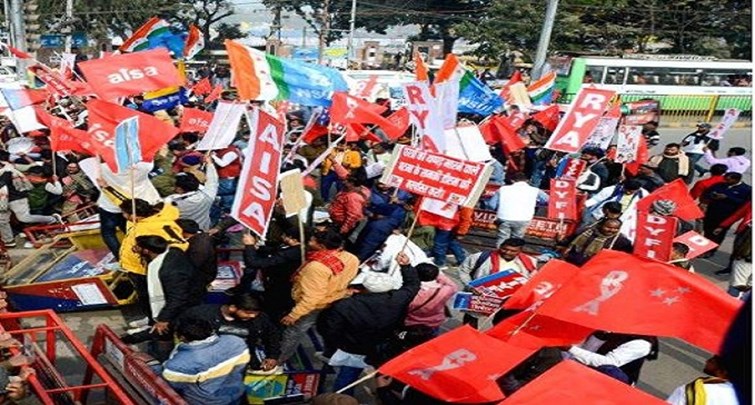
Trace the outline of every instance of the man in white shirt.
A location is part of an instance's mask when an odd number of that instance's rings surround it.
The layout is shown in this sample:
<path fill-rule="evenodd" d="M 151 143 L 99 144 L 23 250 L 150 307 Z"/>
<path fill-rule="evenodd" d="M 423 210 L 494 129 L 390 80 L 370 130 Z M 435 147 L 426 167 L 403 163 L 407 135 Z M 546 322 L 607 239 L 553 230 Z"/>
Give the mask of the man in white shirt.
<path fill-rule="evenodd" d="M 677 387 L 665 401 L 674 405 L 695 405 L 699 403 L 721 405 L 738 405 L 739 403 L 735 390 L 731 382 L 728 381 L 728 372 L 723 366 L 719 356 L 713 356 L 706 361 L 703 372 L 712 377 L 701 377 L 694 380 L 688 384 Z"/>
<path fill-rule="evenodd" d="M 728 169 L 727 172 L 736 172 L 741 174 L 745 173 L 751 164 L 750 160 L 744 156 L 746 154 L 746 150 L 741 147 L 734 147 L 729 149 L 725 158 L 718 158 L 714 157 L 710 149 L 706 147 L 704 150 L 704 159 L 709 165 L 722 164 L 726 165 Z"/>
<path fill-rule="evenodd" d="M 498 234 L 496 246 L 500 244 L 511 237 L 518 238 L 522 238 L 528 225 L 534 216 L 539 197 L 543 201 L 547 201 L 548 197 L 543 191 L 533 186 L 529 185 L 527 177 L 521 173 L 515 173 L 511 179 L 513 183 L 510 185 L 503 186 L 499 189 L 498 194 L 499 200 L 496 219 L 496 223 L 498 226 Z"/>
<path fill-rule="evenodd" d="M 603 367 L 618 368 L 625 376 L 628 383 L 633 385 L 638 381 L 641 367 L 645 359 L 653 360 L 657 358 L 658 344 L 658 339 L 654 337 L 604 332 L 594 332 L 583 344 L 569 347 L 564 355 L 585 365 L 595 368 Z"/>
<path fill-rule="evenodd" d="M 179 173 L 176 177 L 175 194 L 168 196 L 165 201 L 171 202 L 176 205 L 179 210 L 180 218 L 189 219 L 196 221 L 202 231 L 208 231 L 211 226 L 210 211 L 218 191 L 218 175 L 214 165 L 206 165 L 206 181 L 204 185 L 200 184 L 198 179 L 192 173 Z"/>

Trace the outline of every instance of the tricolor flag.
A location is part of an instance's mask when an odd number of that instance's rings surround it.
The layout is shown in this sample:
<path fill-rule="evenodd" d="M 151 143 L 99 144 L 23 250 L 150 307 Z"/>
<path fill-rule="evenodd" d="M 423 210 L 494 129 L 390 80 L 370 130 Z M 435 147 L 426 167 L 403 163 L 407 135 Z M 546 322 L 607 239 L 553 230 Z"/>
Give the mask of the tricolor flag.
<path fill-rule="evenodd" d="M 152 17 L 143 25 L 138 29 L 119 47 L 119 51 L 124 52 L 132 52 L 151 49 L 150 42 L 154 43 L 158 38 L 172 35 L 168 22 L 157 17 Z"/>
<path fill-rule="evenodd" d="M 49 94 L 46 90 L 26 89 L 20 89 L 2 88 L 0 91 L 8 106 L 12 110 L 17 110 L 32 105 L 42 103 L 47 100 Z"/>
<path fill-rule="evenodd" d="M 550 71 L 539 79 L 529 85 L 527 91 L 534 105 L 545 105 L 551 103 L 555 87 L 556 74 L 555 71 Z"/>
<path fill-rule="evenodd" d="M 330 106 L 333 92 L 340 91 L 348 92 L 348 85 L 341 73 L 334 69 L 318 65 L 298 62 L 288 59 L 280 58 L 246 46 L 231 40 L 226 40 L 225 44 L 231 66 L 233 81 L 241 100 L 265 100 L 284 99 L 294 103 L 306 106 Z"/>
<path fill-rule="evenodd" d="M 499 96 L 491 89 L 477 78 L 468 70 L 463 65 L 454 54 L 449 54 L 441 67 L 437 72 L 434 83 L 441 83 L 451 80 L 459 80 L 459 93 L 458 112 L 477 114 L 484 116 L 490 115 L 496 110 L 502 107 L 503 102 Z"/>
<path fill-rule="evenodd" d="M 188 60 L 191 59 L 203 49 L 205 45 L 203 36 L 199 28 L 192 24 L 189 28 L 188 37 L 187 37 L 183 53 L 184 58 Z"/>

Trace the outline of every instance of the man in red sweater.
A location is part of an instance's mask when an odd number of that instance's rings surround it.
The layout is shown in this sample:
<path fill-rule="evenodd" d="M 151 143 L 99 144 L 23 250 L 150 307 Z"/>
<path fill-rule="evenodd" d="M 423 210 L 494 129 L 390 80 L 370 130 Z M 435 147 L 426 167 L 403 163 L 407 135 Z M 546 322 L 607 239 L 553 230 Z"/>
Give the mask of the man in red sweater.
<path fill-rule="evenodd" d="M 690 191 L 691 197 L 695 200 L 699 198 L 704 194 L 707 189 L 716 184 L 722 183 L 724 180 L 724 175 L 728 169 L 726 165 L 720 164 L 716 164 L 710 167 L 710 176 L 706 178 L 700 180 L 696 182 Z"/>
<path fill-rule="evenodd" d="M 340 234 L 347 238 L 356 227 L 359 221 L 364 218 L 364 209 L 369 199 L 369 190 L 361 186 L 359 180 L 354 176 L 350 176 L 343 181 L 343 188 L 335 197 L 329 208 L 329 213 L 331 221 L 336 225 Z"/>

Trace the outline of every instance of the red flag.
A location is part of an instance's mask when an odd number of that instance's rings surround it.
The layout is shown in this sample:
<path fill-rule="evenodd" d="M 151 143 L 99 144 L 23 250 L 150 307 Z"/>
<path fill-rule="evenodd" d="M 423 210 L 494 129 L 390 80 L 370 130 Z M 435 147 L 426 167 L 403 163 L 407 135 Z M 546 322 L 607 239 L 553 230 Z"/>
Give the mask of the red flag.
<path fill-rule="evenodd" d="M 577 204 L 577 189 L 575 180 L 559 179 L 550 179 L 550 187 L 547 213 L 547 217 L 553 219 L 557 219 L 561 221 L 566 220 L 574 220 L 578 219 Z"/>
<path fill-rule="evenodd" d="M 205 133 L 208 129 L 214 114 L 206 111 L 195 108 L 184 108 L 179 128 L 179 132 L 194 132 Z"/>
<path fill-rule="evenodd" d="M 386 107 L 371 103 L 362 99 L 351 96 L 344 92 L 336 92 L 333 96 L 333 102 L 329 112 L 332 124 L 365 123 L 369 123 L 378 124 L 383 123 L 387 120 L 380 115 L 386 110 Z"/>
<path fill-rule="evenodd" d="M 98 148 L 90 142 L 90 138 L 86 131 L 73 128 L 70 122 L 61 118 L 50 116 L 51 125 L 48 127 L 51 129 L 50 138 L 50 146 L 53 151 L 63 151 L 67 150 L 85 154 L 98 154 Z"/>
<path fill-rule="evenodd" d="M 509 309 L 525 309 L 530 307 L 538 302 L 548 298 L 564 284 L 578 273 L 579 267 L 560 260 L 550 260 L 531 277 L 528 282 L 513 294 L 504 304 L 504 308 Z"/>
<path fill-rule="evenodd" d="M 421 56 L 421 54 L 417 51 L 414 52 L 415 72 L 415 76 L 417 81 L 428 81 L 429 79 L 428 68 Z"/>
<path fill-rule="evenodd" d="M 686 185 L 682 179 L 677 179 L 662 186 L 637 202 L 637 210 L 642 211 L 649 212 L 654 201 L 662 200 L 671 200 L 678 206 L 672 215 L 686 221 L 691 221 L 703 217 L 703 213 L 695 201 L 690 195 Z"/>
<path fill-rule="evenodd" d="M 633 253 L 638 256 L 660 261 L 665 263 L 669 260 L 673 241 L 677 228 L 677 219 L 670 216 L 663 216 L 653 215 L 643 211 L 637 211 L 637 223 L 634 247 Z"/>
<path fill-rule="evenodd" d="M 204 95 L 209 94 L 212 90 L 212 86 L 210 82 L 208 77 L 206 77 L 196 83 L 191 89 L 194 94 L 199 95 Z"/>
<path fill-rule="evenodd" d="M 502 144 L 506 154 L 510 154 L 521 149 L 525 148 L 526 145 L 522 139 L 516 133 L 515 129 L 512 128 L 505 117 L 497 116 L 491 119 L 498 135 L 499 140 Z"/>
<path fill-rule="evenodd" d="M 708 280 L 696 274 L 687 272 L 670 265 L 611 250 L 603 250 L 584 265 L 579 273 L 554 294 L 537 310 L 539 314 L 587 327 L 621 333 L 675 337 L 712 352 L 717 352 L 730 325 L 742 303 Z"/>
<path fill-rule="evenodd" d="M 112 56 L 105 59 L 96 59 L 83 62 L 78 64 L 87 81 L 98 96 L 103 99 L 110 100 L 150 91 L 183 85 L 183 80 L 173 61 L 168 50 L 164 48 L 156 48 L 156 49 Z"/>
<path fill-rule="evenodd" d="M 666 404 L 666 402 L 607 375 L 571 360 L 561 362 L 527 384 L 500 403 L 501 405 L 570 403 L 575 404 L 638 404 L 657 405 Z"/>
<path fill-rule="evenodd" d="M 410 118 L 408 110 L 406 107 L 401 107 L 386 118 L 393 125 L 382 128 L 386 135 L 391 141 L 395 141 L 403 135 L 410 126 Z"/>
<path fill-rule="evenodd" d="M 49 96 L 49 92 L 45 90 L 27 89 L 18 89 L 2 88 L 0 91 L 8 105 L 13 110 L 17 110 L 30 105 L 39 104 L 45 102 Z"/>
<path fill-rule="evenodd" d="M 649 153 L 646 140 L 644 136 L 639 137 L 639 143 L 637 152 L 637 156 L 636 160 L 630 163 L 625 164 L 625 168 L 630 174 L 635 175 L 637 174 L 640 166 L 648 161 L 649 157 Z"/>
<path fill-rule="evenodd" d="M 223 84 L 217 84 L 212 90 L 209 95 L 206 96 L 204 100 L 205 103 L 211 103 L 214 101 L 219 99 L 224 89 L 222 85 Z"/>
<path fill-rule="evenodd" d="M 9 50 L 10 54 L 17 58 L 24 59 L 33 59 L 33 56 L 30 54 L 17 48 L 7 45 L 4 46 Z"/>
<path fill-rule="evenodd" d="M 515 346 L 535 350 L 545 347 L 564 346 L 583 342 L 595 329 L 563 321 L 546 316 L 540 315 L 532 311 L 523 311 L 500 322 L 487 332 L 490 336 Z"/>
<path fill-rule="evenodd" d="M 56 71 L 51 69 L 45 65 L 41 64 L 35 64 L 27 69 L 41 81 L 44 82 L 48 91 L 52 94 L 64 97 L 75 94 L 77 87 L 71 85 L 76 82 L 66 80 Z"/>
<path fill-rule="evenodd" d="M 673 242 L 681 243 L 689 247 L 689 251 L 685 258 L 690 260 L 707 252 L 717 247 L 719 245 L 694 231 L 689 231 L 673 239 Z"/>
<path fill-rule="evenodd" d="M 556 105 L 552 105 L 547 108 L 541 111 L 532 114 L 531 118 L 543 125 L 543 127 L 549 131 L 554 131 L 558 124 L 560 120 L 560 108 Z"/>
<path fill-rule="evenodd" d="M 87 102 L 87 109 L 89 113 L 89 127 L 87 131 L 93 144 L 97 146 L 103 160 L 115 173 L 118 167 L 115 158 L 114 148 L 115 128 L 121 122 L 132 117 L 138 117 L 139 129 L 139 142 L 141 149 L 141 156 L 146 161 L 150 161 L 159 149 L 178 134 L 177 128 L 151 115 L 104 101 L 95 99 Z"/>
<path fill-rule="evenodd" d="M 571 104 L 565 116 L 561 120 L 546 144 L 544 148 L 569 153 L 576 153 L 581 149 L 598 124 L 610 102 L 616 92 L 612 90 L 589 88 L 583 87 Z"/>
<path fill-rule="evenodd" d="M 522 77 L 521 72 L 517 69 L 503 87 L 498 95 L 505 101 L 511 98 L 510 93 L 510 86 L 518 82 L 522 82 Z"/>
<path fill-rule="evenodd" d="M 463 326 L 416 347 L 387 362 L 379 369 L 380 373 L 391 376 L 433 397 L 451 402 L 476 403 L 498 401 L 504 397 L 495 380 L 505 374 L 531 355 L 533 351 L 516 347 L 480 333 L 468 326 Z"/>
<path fill-rule="evenodd" d="M 377 75 L 370 75 L 368 79 L 359 83 L 359 90 L 356 96 L 363 98 L 370 98 L 370 97 L 378 82 L 378 78 Z"/>

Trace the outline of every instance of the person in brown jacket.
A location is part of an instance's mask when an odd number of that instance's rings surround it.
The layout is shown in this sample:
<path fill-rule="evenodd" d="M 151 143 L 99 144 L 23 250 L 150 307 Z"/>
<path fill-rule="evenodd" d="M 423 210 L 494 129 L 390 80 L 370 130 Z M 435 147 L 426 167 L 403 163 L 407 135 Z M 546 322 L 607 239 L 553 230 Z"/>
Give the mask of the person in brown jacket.
<path fill-rule="evenodd" d="M 306 260 L 301 267 L 293 276 L 293 286 L 291 294 L 295 304 L 294 308 L 280 321 L 286 328 L 283 333 L 279 363 L 283 363 L 291 357 L 309 328 L 315 325 L 319 312 L 334 302 L 348 296 L 348 285 L 357 274 L 359 263 L 358 258 L 352 254 L 342 250 L 343 238 L 337 231 L 330 229 L 321 231 L 316 231 L 309 240 Z"/>

